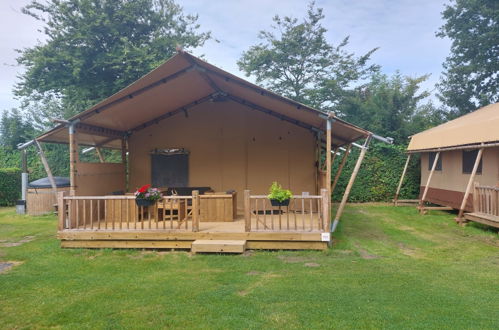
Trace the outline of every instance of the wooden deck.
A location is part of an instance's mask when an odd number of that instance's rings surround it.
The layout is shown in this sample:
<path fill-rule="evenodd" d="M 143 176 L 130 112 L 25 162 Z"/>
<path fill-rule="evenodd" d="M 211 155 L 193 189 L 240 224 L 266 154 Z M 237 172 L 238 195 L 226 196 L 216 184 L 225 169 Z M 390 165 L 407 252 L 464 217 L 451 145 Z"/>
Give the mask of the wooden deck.
<path fill-rule="evenodd" d="M 296 202 L 283 210 L 273 208 L 263 203 L 261 196 L 252 196 L 250 206 L 243 215 L 238 215 L 234 221 L 200 222 L 195 212 L 170 215 L 163 217 L 149 215 L 158 213 L 154 211 L 145 216 L 142 209 L 137 213 L 129 211 L 126 201 L 114 205 L 125 205 L 127 209 L 110 212 L 95 212 L 97 203 L 83 203 L 81 198 L 64 197 L 60 202 L 66 209 L 66 217 L 60 217 L 58 236 L 63 248 L 143 248 L 166 249 L 191 249 L 193 242 L 197 240 L 244 240 L 246 249 L 307 249 L 322 250 L 328 247 L 330 233 L 323 230 L 329 225 L 324 219 L 322 200 L 316 196 L 296 197 Z M 110 208 L 103 205 L 100 209 L 105 210 Z M 93 198 L 101 203 L 102 199 Z"/>
<path fill-rule="evenodd" d="M 499 216 L 481 213 L 466 213 L 465 212 L 464 217 L 467 221 L 471 221 L 476 222 L 490 226 L 497 228 L 499 228 Z"/>
<path fill-rule="evenodd" d="M 475 183 L 473 198 L 473 213 L 465 213 L 464 217 L 466 221 L 471 221 L 476 222 L 490 226 L 494 227 L 499 228 L 499 187 L 481 186 Z"/>
<path fill-rule="evenodd" d="M 327 248 L 328 241 L 323 241 L 322 232 L 316 229 L 301 231 L 274 230 L 270 232 L 266 230 L 254 230 L 250 232 L 245 232 L 245 219 L 240 215 L 235 222 L 201 222 L 199 231 L 193 232 L 188 229 L 162 229 L 162 221 L 144 221 L 144 229 L 112 228 L 112 223 L 102 224 L 101 229 L 84 229 L 82 225 L 79 229 L 66 229 L 58 232 L 58 237 L 61 241 L 61 246 L 67 248 L 158 248 L 191 249 L 192 243 L 196 240 L 247 240 L 247 249 L 309 249 L 322 250 Z M 310 228 L 310 220 L 305 220 L 305 226 Z M 253 217 L 252 222 L 256 222 L 256 217 Z M 158 223 L 158 229 L 155 228 Z"/>

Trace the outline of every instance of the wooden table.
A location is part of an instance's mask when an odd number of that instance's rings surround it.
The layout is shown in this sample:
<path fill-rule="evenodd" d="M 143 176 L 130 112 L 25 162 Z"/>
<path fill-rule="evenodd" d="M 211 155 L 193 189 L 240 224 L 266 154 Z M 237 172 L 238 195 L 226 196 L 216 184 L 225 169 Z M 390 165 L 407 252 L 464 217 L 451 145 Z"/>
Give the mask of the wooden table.
<path fill-rule="evenodd" d="M 159 201 L 157 206 L 159 215 L 159 219 L 166 220 L 184 220 L 188 215 L 186 212 L 186 201 L 181 199 L 173 201 Z"/>

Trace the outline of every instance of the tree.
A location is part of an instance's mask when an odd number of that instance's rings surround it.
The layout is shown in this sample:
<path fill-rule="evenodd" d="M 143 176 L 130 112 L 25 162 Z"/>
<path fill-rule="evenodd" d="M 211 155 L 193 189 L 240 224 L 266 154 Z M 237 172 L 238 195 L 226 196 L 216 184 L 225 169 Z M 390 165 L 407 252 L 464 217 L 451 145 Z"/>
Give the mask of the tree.
<path fill-rule="evenodd" d="M 243 53 L 238 63 L 239 68 L 244 71 L 247 76 L 255 75 L 257 83 L 263 84 L 266 88 L 300 102 L 317 107 L 328 108 L 338 100 L 344 89 L 354 82 L 377 70 L 377 66 L 367 64 L 375 48 L 359 58 L 343 49 L 348 45 L 349 37 L 344 38 L 338 46 L 334 46 L 327 41 L 325 35 L 327 31 L 321 24 L 324 16 L 321 8 L 315 8 L 314 2 L 309 4 L 306 18 L 300 23 L 297 18 L 275 16 L 273 20 L 275 24 L 270 31 L 261 31 L 258 38 L 263 41 Z"/>
<path fill-rule="evenodd" d="M 24 119 L 21 114 L 17 109 L 13 109 L 10 111 L 3 111 L 0 123 L 0 146 L 8 149 L 12 150 L 16 149 L 19 143 L 23 143 L 33 138 L 35 131 L 33 127 L 30 122 Z"/>
<path fill-rule="evenodd" d="M 435 108 L 431 102 L 421 103 L 431 94 L 426 91 L 420 91 L 420 84 L 427 79 L 427 75 L 414 78 L 404 77 L 397 73 L 391 77 L 380 73 L 372 74 L 370 81 L 365 85 L 349 91 L 337 108 L 337 115 L 346 120 L 380 135 L 392 137 L 398 145 L 407 143 L 408 136 L 441 123 L 442 119 L 442 112 Z"/>
<path fill-rule="evenodd" d="M 45 42 L 34 47 L 21 50 L 17 62 L 26 68 L 15 89 L 16 94 L 24 100 L 25 107 L 43 117 L 59 113 L 66 118 L 81 111 L 116 92 L 136 80 L 174 54 L 176 46 L 180 45 L 185 49 L 201 46 L 210 36 L 210 32 L 198 33 L 197 16 L 183 15 L 181 7 L 172 0 L 49 0 L 46 4 L 34 0 L 22 10 L 27 14 L 45 23 L 43 31 L 47 38 Z M 45 114 L 46 104 L 50 105 L 50 112 Z"/>
<path fill-rule="evenodd" d="M 441 101 L 453 110 L 453 115 L 461 115 L 472 111 L 480 107 L 499 101 L 499 2 L 495 0 L 453 0 L 452 4 L 447 5 L 442 15 L 446 21 L 436 35 L 440 37 L 447 37 L 452 40 L 451 51 L 444 64 L 444 72 L 438 85 Z"/>

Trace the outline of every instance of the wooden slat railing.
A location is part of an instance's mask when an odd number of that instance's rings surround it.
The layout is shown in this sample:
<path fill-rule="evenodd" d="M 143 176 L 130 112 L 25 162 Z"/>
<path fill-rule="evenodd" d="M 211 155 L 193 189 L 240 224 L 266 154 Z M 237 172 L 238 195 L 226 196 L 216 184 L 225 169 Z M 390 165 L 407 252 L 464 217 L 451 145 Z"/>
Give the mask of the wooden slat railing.
<path fill-rule="evenodd" d="M 478 185 L 480 184 L 475 183 L 473 198 L 473 203 L 474 213 L 478 213 L 496 216 L 499 216 L 499 187 L 483 186 Z"/>
<path fill-rule="evenodd" d="M 301 195 L 294 195 L 291 199 L 289 205 L 280 207 L 272 206 L 266 195 L 250 195 L 249 191 L 245 191 L 245 227 L 246 231 L 267 231 L 271 232 L 276 231 L 309 232 L 313 231 L 318 232 L 323 232 L 328 231 L 329 222 L 327 204 L 328 204 L 327 193 L 323 193 L 320 195 L 309 195 L 305 193 Z"/>
<path fill-rule="evenodd" d="M 62 194 L 58 195 L 59 230 L 69 229 L 76 230 L 111 230 L 115 231 L 124 230 L 186 230 L 199 231 L 199 195 L 195 190 L 191 196 L 165 196 L 152 206 L 145 207 L 136 205 L 135 196 L 66 196 Z"/>

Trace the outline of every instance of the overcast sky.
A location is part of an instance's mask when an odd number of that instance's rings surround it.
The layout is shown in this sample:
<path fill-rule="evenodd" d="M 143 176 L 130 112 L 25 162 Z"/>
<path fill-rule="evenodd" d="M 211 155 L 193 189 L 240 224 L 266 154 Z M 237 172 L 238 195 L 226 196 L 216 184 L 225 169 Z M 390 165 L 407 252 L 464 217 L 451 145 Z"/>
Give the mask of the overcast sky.
<path fill-rule="evenodd" d="M 350 43 L 347 50 L 360 55 L 375 47 L 381 47 L 372 58 L 373 63 L 381 64 L 383 72 L 391 74 L 398 70 L 404 75 L 415 76 L 430 73 L 431 77 L 424 87 L 429 90 L 433 90 L 442 70 L 442 64 L 449 52 L 450 40 L 436 38 L 435 33 L 442 24 L 441 13 L 447 0 L 321 0 L 316 2 L 318 7 L 323 8 L 326 17 L 322 24 L 327 28 L 329 41 L 337 45 L 346 35 L 350 36 Z M 244 77 L 235 64 L 243 52 L 258 41 L 257 35 L 260 30 L 269 29 L 274 15 L 301 17 L 306 13 L 308 1 L 294 0 L 176 0 L 184 9 L 184 13 L 199 14 L 199 22 L 203 31 L 210 30 L 219 42 L 209 41 L 203 47 L 194 51 L 195 55 L 203 54 L 208 62 L 239 76 Z M 0 111 L 18 106 L 19 102 L 13 98 L 12 89 L 22 68 L 16 66 L 17 49 L 34 46 L 37 42 L 43 42 L 44 36 L 39 32 L 40 24 L 32 18 L 21 13 L 20 7 L 30 2 L 29 0 L 0 0 L 0 80 Z"/>

